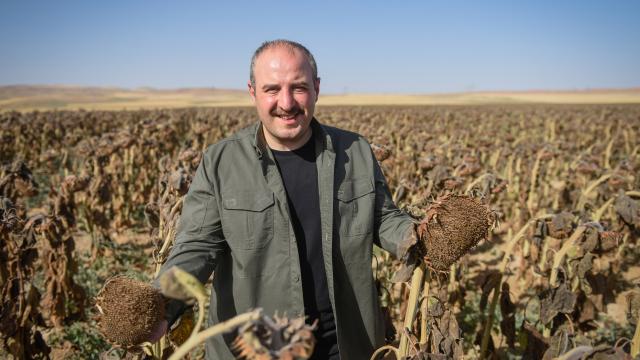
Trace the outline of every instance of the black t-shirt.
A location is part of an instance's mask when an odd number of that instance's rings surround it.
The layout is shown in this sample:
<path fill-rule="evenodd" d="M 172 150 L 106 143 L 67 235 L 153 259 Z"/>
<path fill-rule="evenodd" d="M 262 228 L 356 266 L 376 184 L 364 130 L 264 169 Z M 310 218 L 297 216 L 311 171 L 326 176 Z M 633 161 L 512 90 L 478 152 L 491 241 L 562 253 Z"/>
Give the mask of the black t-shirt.
<path fill-rule="evenodd" d="M 328 288 L 323 256 L 318 184 L 314 138 L 312 136 L 308 142 L 300 148 L 292 151 L 282 151 L 272 150 L 285 187 L 293 229 L 295 233 L 299 254 L 305 311 L 309 322 L 318 319 L 318 330 L 316 334 L 317 345 L 312 358 L 326 359 L 338 354 L 335 323 L 328 292 Z"/>

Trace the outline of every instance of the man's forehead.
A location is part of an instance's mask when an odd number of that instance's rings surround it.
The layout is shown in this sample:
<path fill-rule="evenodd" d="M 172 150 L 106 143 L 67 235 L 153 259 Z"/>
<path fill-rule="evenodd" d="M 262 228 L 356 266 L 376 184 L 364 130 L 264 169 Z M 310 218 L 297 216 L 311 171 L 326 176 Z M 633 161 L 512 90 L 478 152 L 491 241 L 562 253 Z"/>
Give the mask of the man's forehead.
<path fill-rule="evenodd" d="M 311 67 L 308 60 L 301 51 L 295 48 L 282 45 L 276 47 L 270 48 L 261 53 L 256 60 L 257 67 L 273 67 L 278 66 L 285 61 L 289 61 L 295 58 L 295 63 Z"/>
<path fill-rule="evenodd" d="M 284 75 L 291 81 L 310 81 L 313 76 L 311 66 L 305 56 L 295 48 L 293 53 L 288 49 L 273 50 L 269 49 L 269 53 L 266 51 L 257 59 L 255 68 L 256 80 L 262 80 L 268 82 L 270 78 L 278 78 Z"/>

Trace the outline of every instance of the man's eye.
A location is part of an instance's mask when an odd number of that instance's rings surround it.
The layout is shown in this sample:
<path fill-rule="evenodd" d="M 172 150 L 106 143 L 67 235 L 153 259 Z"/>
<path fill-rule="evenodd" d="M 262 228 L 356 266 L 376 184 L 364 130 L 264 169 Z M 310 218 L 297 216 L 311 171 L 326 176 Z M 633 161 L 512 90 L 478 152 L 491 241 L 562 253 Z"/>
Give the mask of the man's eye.
<path fill-rule="evenodd" d="M 264 91 L 268 94 L 276 94 L 278 92 L 277 89 L 268 89 Z"/>
<path fill-rule="evenodd" d="M 296 87 L 298 88 L 294 88 L 294 91 L 298 93 L 302 93 L 307 91 L 307 89 L 303 87 Z"/>

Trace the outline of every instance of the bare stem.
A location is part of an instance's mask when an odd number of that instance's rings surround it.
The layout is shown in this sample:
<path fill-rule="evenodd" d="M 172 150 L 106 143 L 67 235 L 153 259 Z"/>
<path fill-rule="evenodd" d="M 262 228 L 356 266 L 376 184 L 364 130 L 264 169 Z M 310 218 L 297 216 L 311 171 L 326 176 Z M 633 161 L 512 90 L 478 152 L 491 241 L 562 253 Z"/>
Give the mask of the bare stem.
<path fill-rule="evenodd" d="M 599 222 L 602 217 L 609 206 L 611 206 L 615 200 L 615 197 L 613 197 L 607 201 L 599 208 L 595 211 L 593 217 L 592 216 L 593 221 Z"/>
<path fill-rule="evenodd" d="M 480 359 L 484 359 L 486 352 L 488 348 L 488 344 L 491 334 L 491 329 L 493 325 L 494 315 L 497 305 L 501 288 L 502 280 L 503 276 L 500 273 L 499 280 L 493 290 L 493 296 L 491 301 L 488 315 L 484 326 L 482 339 L 481 346 Z"/>
<path fill-rule="evenodd" d="M 587 196 L 598 186 L 609 179 L 612 175 L 613 174 L 609 173 L 603 175 L 599 178 L 591 183 L 581 194 L 578 202 L 577 209 L 580 210 L 580 211 L 584 209 L 584 206 L 587 200 Z"/>
<path fill-rule="evenodd" d="M 424 283 L 422 293 L 422 298 L 421 315 L 420 338 L 420 344 L 427 344 L 428 335 L 427 324 L 429 308 L 430 286 L 430 282 L 431 278 L 429 270 L 424 278 Z M 452 269 L 456 269 L 453 267 L 456 265 L 452 265 Z M 451 274 L 452 276 L 455 274 Z"/>
<path fill-rule="evenodd" d="M 527 203 L 527 207 L 531 215 L 535 215 L 535 208 L 537 208 L 536 189 L 537 183 L 537 179 L 540 168 L 540 164 L 543 152 L 542 149 L 538 151 L 534 164 L 531 176 L 531 180 Z"/>
<path fill-rule="evenodd" d="M 554 256 L 553 266 L 551 271 L 550 282 L 551 287 L 558 287 L 558 271 L 561 266 L 565 256 L 569 250 L 573 247 L 576 242 L 582 235 L 586 231 L 586 226 L 580 225 L 575 231 L 567 241 L 563 245 L 561 248 Z"/>
<path fill-rule="evenodd" d="M 414 270 L 411 281 L 411 285 L 407 308 L 404 321 L 403 328 L 409 332 L 410 332 L 417 313 L 417 305 L 424 277 L 424 265 L 422 264 Z M 408 356 L 408 336 L 403 332 L 400 339 L 399 352 L 401 356 Z"/>
<path fill-rule="evenodd" d="M 637 319 L 637 322 L 635 331 L 631 346 L 631 352 L 630 354 L 632 358 L 635 358 L 640 355 L 640 319 Z"/>
<path fill-rule="evenodd" d="M 471 190 L 472 190 L 474 186 L 480 183 L 486 178 L 492 175 L 491 173 L 485 173 L 477 178 L 467 186 L 466 191 L 465 189 L 465 194 L 469 194 Z"/>
<path fill-rule="evenodd" d="M 176 360 L 181 359 L 197 346 L 205 341 L 209 338 L 231 331 L 240 326 L 248 322 L 258 320 L 262 313 L 262 309 L 257 309 L 250 312 L 238 315 L 233 318 L 202 331 L 191 337 L 172 354 L 169 360 Z"/>

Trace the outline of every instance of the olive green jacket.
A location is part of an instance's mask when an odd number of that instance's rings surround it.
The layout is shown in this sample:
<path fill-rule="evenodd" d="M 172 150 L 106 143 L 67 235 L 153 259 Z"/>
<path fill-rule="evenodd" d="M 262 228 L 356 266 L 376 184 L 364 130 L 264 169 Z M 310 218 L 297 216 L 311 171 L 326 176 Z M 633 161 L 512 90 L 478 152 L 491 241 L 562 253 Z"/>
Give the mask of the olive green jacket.
<path fill-rule="evenodd" d="M 283 314 L 294 317 L 305 315 L 297 244 L 290 219 L 287 198 L 281 177 L 271 152 L 264 144 L 262 129 L 259 122 L 211 146 L 206 150 L 184 201 L 181 221 L 174 245 L 161 271 L 177 266 L 196 276 L 203 283 L 214 273 L 208 320 L 208 327 L 254 308 L 263 308 L 266 315 Z M 340 353 L 343 359 L 368 359 L 374 350 L 384 342 L 384 325 L 371 267 L 373 243 L 398 256 L 406 255 L 406 239 L 413 230 L 413 220 L 394 205 L 384 177 L 367 141 L 358 134 L 319 124 L 314 118 L 312 122 L 316 147 L 323 255 L 331 302 L 335 315 Z M 223 337 L 209 339 L 206 348 L 208 359 L 233 359 L 227 344 L 233 339 L 233 333 Z M 171 324 L 182 311 L 181 303 L 173 301 L 167 307 L 167 319 Z"/>

